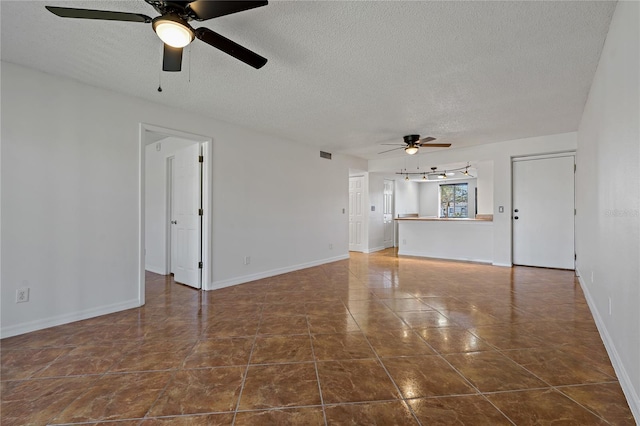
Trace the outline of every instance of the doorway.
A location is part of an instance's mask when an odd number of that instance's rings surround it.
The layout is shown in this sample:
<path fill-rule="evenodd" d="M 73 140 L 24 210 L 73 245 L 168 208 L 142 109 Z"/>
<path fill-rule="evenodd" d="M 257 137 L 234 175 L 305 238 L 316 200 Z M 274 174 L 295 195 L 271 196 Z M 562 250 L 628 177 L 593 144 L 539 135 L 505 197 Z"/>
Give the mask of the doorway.
<path fill-rule="evenodd" d="M 139 239 L 140 259 L 139 293 L 140 305 L 144 304 L 145 282 L 145 270 L 165 275 L 174 272 L 176 281 L 196 288 L 209 289 L 211 281 L 211 226 L 212 138 L 146 124 L 140 124 L 140 179 L 139 213 L 140 235 Z M 147 173 L 147 165 L 152 157 L 159 163 L 157 169 L 162 172 Z M 171 260 L 171 246 L 176 246 L 174 261 Z"/>
<path fill-rule="evenodd" d="M 512 225 L 513 229 L 513 264 L 520 265 L 575 270 L 574 224 L 575 220 L 575 153 L 566 153 L 557 155 L 514 158 L 512 163 L 513 181 Z"/>
<path fill-rule="evenodd" d="M 364 176 L 353 176 L 349 178 L 349 251 L 355 251 L 362 252 L 364 247 L 363 241 L 364 225 Z"/>
<path fill-rule="evenodd" d="M 395 243 L 394 205 L 394 187 L 395 181 L 388 179 L 384 179 L 383 202 L 383 231 L 384 235 L 383 239 L 385 248 L 394 247 Z"/>

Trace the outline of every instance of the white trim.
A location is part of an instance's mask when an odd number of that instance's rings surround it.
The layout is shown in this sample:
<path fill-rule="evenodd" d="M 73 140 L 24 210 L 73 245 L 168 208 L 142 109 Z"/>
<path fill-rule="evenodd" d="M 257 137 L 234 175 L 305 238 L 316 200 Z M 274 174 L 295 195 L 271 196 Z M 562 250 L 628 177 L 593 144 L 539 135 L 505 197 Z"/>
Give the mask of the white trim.
<path fill-rule="evenodd" d="M 513 209 L 515 191 L 514 190 L 514 163 L 524 161 L 568 157 L 573 157 L 574 171 L 573 179 L 574 209 L 574 227 L 573 232 L 574 264 L 574 272 L 576 269 L 575 255 L 577 251 L 576 236 L 576 199 L 577 195 L 576 186 L 576 162 L 577 150 L 569 150 L 540 154 L 535 154 L 511 157 L 510 173 L 511 185 L 511 197 L 510 201 L 511 205 L 511 209 Z M 514 238 L 513 225 L 514 227 L 513 212 L 511 215 L 509 230 L 510 251 L 511 262 L 514 258 L 515 243 Z M 521 265 L 524 266 L 532 266 L 530 265 Z"/>
<path fill-rule="evenodd" d="M 148 129 L 146 125 L 139 123 L 139 173 L 138 178 L 139 182 L 138 205 L 138 250 L 139 254 L 138 265 L 138 306 L 143 306 L 145 303 L 145 253 L 145 195 L 145 133 Z"/>
<path fill-rule="evenodd" d="M 89 309 L 81 311 L 65 314 L 6 327 L 0 328 L 0 335 L 2 339 L 47 328 L 109 314 L 125 310 L 139 307 L 138 299 L 134 299 L 127 301 Z"/>
<path fill-rule="evenodd" d="M 585 295 L 585 298 L 592 314 L 596 325 L 608 354 L 630 408 L 635 419 L 640 423 L 640 398 L 633 386 L 631 379 L 624 366 L 602 318 L 596 308 L 596 304 L 591 295 L 588 288 L 582 278 L 577 269 L 578 275 L 578 279 L 581 287 Z"/>
<path fill-rule="evenodd" d="M 509 267 L 509 268 L 513 267 L 513 264 L 509 263 L 497 263 L 496 262 L 492 263 L 493 266 L 504 267 Z"/>
<path fill-rule="evenodd" d="M 305 263 L 281 268 L 278 268 L 258 273 L 212 282 L 211 288 L 206 290 L 214 290 L 245 283 L 291 272 L 312 267 L 343 260 L 349 259 L 349 254 L 343 255 Z"/>
<path fill-rule="evenodd" d="M 211 138 L 206 142 L 201 144 L 202 148 L 202 155 L 204 159 L 202 173 L 202 207 L 204 212 L 202 222 L 202 252 L 203 268 L 201 277 L 201 288 L 205 290 L 211 286 L 212 278 L 212 268 L 213 258 L 212 253 L 213 235 L 212 231 L 213 201 L 212 193 L 213 189 L 213 176 L 212 172 L 213 166 L 213 140 Z"/>
<path fill-rule="evenodd" d="M 174 203 L 173 196 L 174 178 L 173 180 L 175 155 L 167 156 L 165 163 L 166 178 L 165 187 L 165 196 L 166 206 L 165 217 L 169 220 L 165 220 L 165 269 L 164 273 L 161 275 L 168 275 L 172 273 L 173 264 L 172 261 L 172 244 L 174 243 L 172 240 L 172 228 L 171 223 Z M 150 270 L 148 266 L 146 270 Z M 152 269 L 151 272 L 155 272 Z"/>
<path fill-rule="evenodd" d="M 406 250 L 398 249 L 398 255 L 420 257 L 436 259 L 449 260 L 479 263 L 488 264 L 492 264 L 492 261 L 487 259 L 472 259 L 468 258 L 452 257 L 434 256 L 433 254 L 419 251 Z"/>
<path fill-rule="evenodd" d="M 385 246 L 378 246 L 380 247 L 376 247 L 368 249 L 363 250 L 363 253 L 367 253 L 367 254 L 383 250 L 387 249 L 386 248 Z"/>
<path fill-rule="evenodd" d="M 556 158 L 570 156 L 576 156 L 576 150 L 570 150 L 568 151 L 562 151 L 544 154 L 535 154 L 519 156 L 511 156 L 512 162 L 526 161 L 543 159 L 552 158 Z"/>

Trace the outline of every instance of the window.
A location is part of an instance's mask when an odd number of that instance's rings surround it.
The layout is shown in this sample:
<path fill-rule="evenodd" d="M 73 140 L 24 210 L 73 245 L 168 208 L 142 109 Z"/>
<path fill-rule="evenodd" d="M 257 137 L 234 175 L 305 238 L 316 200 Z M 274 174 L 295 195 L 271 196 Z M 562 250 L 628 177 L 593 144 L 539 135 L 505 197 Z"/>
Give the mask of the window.
<path fill-rule="evenodd" d="M 460 183 L 458 184 L 446 184 L 440 185 L 440 217 L 468 218 L 468 183 Z"/>

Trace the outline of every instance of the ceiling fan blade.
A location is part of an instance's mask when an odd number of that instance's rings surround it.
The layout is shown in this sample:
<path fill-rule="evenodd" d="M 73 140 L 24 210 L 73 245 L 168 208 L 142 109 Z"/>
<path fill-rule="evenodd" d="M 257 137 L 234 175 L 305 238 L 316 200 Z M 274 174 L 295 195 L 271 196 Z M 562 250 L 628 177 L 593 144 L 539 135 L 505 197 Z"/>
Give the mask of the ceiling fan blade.
<path fill-rule="evenodd" d="M 163 71 L 176 72 L 181 70 L 181 64 L 182 60 L 183 48 L 177 48 L 164 44 L 163 59 Z"/>
<path fill-rule="evenodd" d="M 121 12 L 97 10 L 85 9 L 67 8 L 63 7 L 45 6 L 45 8 L 54 14 L 60 17 L 69 18 L 92 19 L 101 20 L 136 22 L 149 23 L 153 20 L 145 15 L 141 14 Z"/>
<path fill-rule="evenodd" d="M 404 147 L 397 147 L 399 148 L 395 148 L 381 152 L 380 152 L 377 154 L 381 154 L 389 152 L 400 149 L 404 149 Z"/>
<path fill-rule="evenodd" d="M 253 67 L 258 69 L 265 65 L 267 61 L 267 59 L 230 40 L 223 36 L 207 28 L 202 28 L 202 27 L 195 30 L 195 34 L 197 38 L 210 45 Z"/>
<path fill-rule="evenodd" d="M 243 11 L 267 5 L 269 1 L 215 1 L 197 0 L 188 4 L 187 9 L 192 11 L 196 15 L 195 19 L 198 21 L 202 21 Z"/>
<path fill-rule="evenodd" d="M 430 144 L 421 143 L 419 146 L 424 147 L 450 147 L 451 145 L 450 143 L 446 143 Z"/>
<path fill-rule="evenodd" d="M 421 138 L 419 142 L 422 143 L 426 143 L 437 139 L 433 137 L 426 137 L 422 139 Z"/>

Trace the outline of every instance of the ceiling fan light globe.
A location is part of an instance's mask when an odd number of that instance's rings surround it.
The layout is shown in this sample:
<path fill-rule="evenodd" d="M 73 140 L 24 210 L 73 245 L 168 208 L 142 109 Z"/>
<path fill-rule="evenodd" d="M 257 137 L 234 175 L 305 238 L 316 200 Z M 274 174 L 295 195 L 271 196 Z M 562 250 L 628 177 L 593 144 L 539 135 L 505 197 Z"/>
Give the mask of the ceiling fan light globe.
<path fill-rule="evenodd" d="M 405 148 L 405 152 L 409 155 L 413 155 L 417 153 L 419 149 L 417 146 L 409 146 Z"/>
<path fill-rule="evenodd" d="M 162 18 L 153 22 L 153 26 L 154 30 L 162 41 L 166 44 L 175 48 L 183 48 L 192 42 L 194 38 L 194 33 L 190 27 L 176 20 Z"/>

